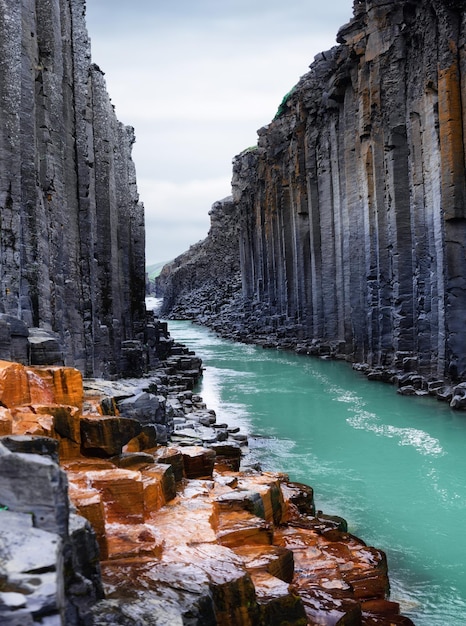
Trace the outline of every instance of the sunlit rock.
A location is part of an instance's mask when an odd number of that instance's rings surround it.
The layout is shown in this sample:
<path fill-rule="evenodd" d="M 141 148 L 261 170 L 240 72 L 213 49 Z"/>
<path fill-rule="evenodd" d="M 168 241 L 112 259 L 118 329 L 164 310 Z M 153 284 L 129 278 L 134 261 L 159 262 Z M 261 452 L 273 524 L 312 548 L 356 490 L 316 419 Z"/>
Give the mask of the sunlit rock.
<path fill-rule="evenodd" d="M 284 507 L 283 495 L 280 486 L 282 480 L 286 478 L 284 475 L 272 474 L 266 472 L 248 475 L 242 475 L 238 482 L 238 488 L 247 490 L 256 491 L 260 494 L 263 502 L 265 518 L 268 521 L 272 521 L 277 524 L 280 523 Z"/>
<path fill-rule="evenodd" d="M 22 405 L 26 405 L 31 403 L 31 396 L 29 382 L 25 367 L 19 364 L 5 361 L 0 361 L 0 400 L 3 406 L 8 407 L 12 407 Z"/>
<path fill-rule="evenodd" d="M 83 402 L 83 386 L 82 375 L 80 371 L 74 368 L 68 367 L 61 367 L 43 366 L 41 367 L 31 367 L 27 368 L 27 372 L 30 383 L 31 395 L 31 402 L 34 404 L 46 404 L 47 402 L 44 397 L 44 393 L 52 393 L 52 403 L 64 405 L 69 405 L 77 407 L 81 407 Z"/>
<path fill-rule="evenodd" d="M 176 484 L 173 470 L 170 465 L 159 463 L 153 463 L 140 469 L 145 488 L 146 490 L 152 482 L 160 485 L 165 503 L 168 502 L 176 497 Z M 149 506 L 148 510 L 151 510 Z"/>
<path fill-rule="evenodd" d="M 12 434 L 13 424 L 13 418 L 12 414 L 10 410 L 4 407 L 0 407 L 0 436 L 4 436 L 7 435 Z"/>
<path fill-rule="evenodd" d="M 102 496 L 96 489 L 91 489 L 76 485 L 71 482 L 69 491 L 70 497 L 78 513 L 89 522 L 94 532 L 99 546 L 100 558 L 105 560 L 108 556 L 108 548 L 105 521 L 105 511 Z"/>
<path fill-rule="evenodd" d="M 227 514 L 220 512 L 217 528 L 217 540 L 220 544 L 231 548 L 246 545 L 271 545 L 273 538 L 273 527 L 263 519 L 256 517 L 245 511 L 232 511 Z"/>
<path fill-rule="evenodd" d="M 124 523 L 128 521 L 128 517 L 120 516 L 123 523 L 111 522 L 106 525 L 106 534 L 108 550 L 107 558 L 111 560 L 115 559 L 138 558 L 144 559 L 148 558 L 155 559 L 161 557 L 163 550 L 163 544 L 153 525 L 148 524 Z"/>
<path fill-rule="evenodd" d="M 289 583 L 292 581 L 294 572 L 294 560 L 292 551 L 280 546 L 273 545 L 267 546 L 244 545 L 233 547 L 233 551 L 241 558 L 245 567 L 251 574 L 255 572 L 265 572 L 285 582 Z"/>
<path fill-rule="evenodd" d="M 114 468 L 100 471 L 90 471 L 86 473 L 86 478 L 90 486 L 94 488 L 101 493 L 105 511 L 106 523 L 120 522 L 129 524 L 140 523 L 144 522 L 144 500 L 143 485 L 140 473 L 128 470 Z"/>

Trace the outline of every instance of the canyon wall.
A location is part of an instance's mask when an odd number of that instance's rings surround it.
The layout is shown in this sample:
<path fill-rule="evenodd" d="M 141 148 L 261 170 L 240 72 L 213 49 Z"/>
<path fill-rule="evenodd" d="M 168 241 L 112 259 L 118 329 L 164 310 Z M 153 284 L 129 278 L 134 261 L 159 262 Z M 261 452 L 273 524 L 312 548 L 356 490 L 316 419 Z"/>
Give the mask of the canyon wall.
<path fill-rule="evenodd" d="M 240 226 L 239 241 L 244 307 L 230 313 L 243 323 L 243 336 L 267 328 L 336 355 L 376 367 L 404 367 L 430 376 L 455 380 L 466 378 L 466 248 L 465 124 L 466 120 L 466 18 L 463 2 L 452 0 L 370 0 L 354 2 L 354 18 L 338 32 L 338 46 L 320 55 L 282 103 L 273 122 L 258 131 L 258 146 L 235 157 L 233 169 L 233 197 Z"/>
<path fill-rule="evenodd" d="M 110 376 L 121 372 L 121 348 L 124 341 L 142 338 L 145 321 L 144 290 L 145 273 L 143 208 L 138 199 L 135 171 L 130 155 L 135 133 L 118 121 L 106 90 L 103 72 L 91 62 L 90 44 L 85 24 L 85 0 L 0 0 L 0 274 L 0 312 L 1 358 L 17 358 L 18 354 L 8 354 L 14 335 L 28 335 L 28 328 L 38 327 L 53 334 L 63 353 L 63 363 L 77 367 L 87 376 L 97 375 Z"/>
<path fill-rule="evenodd" d="M 204 317 L 208 319 L 221 313 L 224 307 L 228 308 L 234 295 L 241 289 L 239 250 L 239 225 L 236 206 L 230 196 L 213 204 L 210 213 L 211 226 L 207 238 L 203 241 L 193 245 L 190 249 L 165 266 L 156 280 L 157 295 L 163 296 L 162 315 L 180 316 L 193 318 Z"/>

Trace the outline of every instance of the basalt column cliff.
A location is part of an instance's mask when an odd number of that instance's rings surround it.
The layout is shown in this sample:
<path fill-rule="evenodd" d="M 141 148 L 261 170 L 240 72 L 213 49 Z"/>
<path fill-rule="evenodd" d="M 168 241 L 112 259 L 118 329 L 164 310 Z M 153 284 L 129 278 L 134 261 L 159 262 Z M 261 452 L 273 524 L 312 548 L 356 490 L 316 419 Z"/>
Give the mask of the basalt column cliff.
<path fill-rule="evenodd" d="M 456 379 L 466 378 L 466 250 L 465 159 L 466 87 L 466 19 L 463 1 L 450 0 L 370 0 L 354 2 L 354 18 L 338 32 L 339 46 L 318 56 L 308 72 L 285 99 L 272 123 L 259 130 L 258 148 L 241 153 L 234 161 L 233 194 L 240 224 L 239 240 L 244 308 L 237 312 L 236 327 L 249 334 L 265 328 L 337 355 L 374 366 L 403 367 L 434 377 Z"/>
<path fill-rule="evenodd" d="M 85 0 L 1 0 L 0 5 L 0 287 L 1 291 L 0 340 L 0 357 L 27 362 L 28 354 L 50 331 L 54 335 L 58 349 L 54 359 L 49 353 L 45 362 L 60 362 L 62 352 L 66 364 L 75 366 L 87 375 L 112 375 L 121 372 L 121 343 L 138 337 L 144 326 L 144 225 L 143 208 L 138 199 L 131 147 L 134 140 L 133 130 L 118 122 L 106 91 L 103 74 L 96 65 L 91 64 L 90 47 L 84 19 Z M 29 335 L 29 347 L 19 340 Z"/>

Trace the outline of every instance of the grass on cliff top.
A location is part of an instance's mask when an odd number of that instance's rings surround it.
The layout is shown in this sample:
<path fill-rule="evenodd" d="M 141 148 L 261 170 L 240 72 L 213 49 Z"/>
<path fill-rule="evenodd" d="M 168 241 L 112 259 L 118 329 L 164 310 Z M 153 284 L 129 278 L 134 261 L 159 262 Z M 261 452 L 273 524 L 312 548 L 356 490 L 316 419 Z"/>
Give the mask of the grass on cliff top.
<path fill-rule="evenodd" d="M 159 275 L 163 267 L 163 266 L 167 264 L 167 262 L 163 261 L 165 262 L 160 262 L 146 266 L 146 272 L 148 275 L 149 279 L 153 280 L 154 279 Z"/>

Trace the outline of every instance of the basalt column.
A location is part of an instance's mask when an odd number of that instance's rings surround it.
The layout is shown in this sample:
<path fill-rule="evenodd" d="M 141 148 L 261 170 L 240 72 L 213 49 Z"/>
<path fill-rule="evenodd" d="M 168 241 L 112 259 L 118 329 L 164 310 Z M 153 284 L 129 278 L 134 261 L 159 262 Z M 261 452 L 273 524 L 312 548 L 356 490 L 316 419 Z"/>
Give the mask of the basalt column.
<path fill-rule="evenodd" d="M 54 332 L 59 338 L 67 364 L 77 366 L 87 375 L 111 375 L 119 372 L 121 341 L 139 338 L 144 326 L 144 238 L 143 209 L 138 200 L 131 150 L 135 134 L 117 120 L 106 90 L 102 72 L 91 63 L 90 46 L 85 24 L 85 0 L 3 0 L 0 4 L 0 180 L 1 312 L 14 316 L 27 324 Z"/>
<path fill-rule="evenodd" d="M 234 161 L 233 192 L 239 212 L 243 297 L 260 303 L 265 325 L 277 314 L 286 332 L 327 345 L 351 359 L 384 366 L 408 364 L 426 375 L 462 378 L 466 375 L 466 302 L 465 125 L 466 77 L 465 20 L 463 3 L 451 0 L 389 2 L 380 0 L 354 3 L 354 19 L 339 31 L 339 46 L 320 55 L 287 98 L 272 123 L 259 131 L 258 149 L 240 154 Z"/>

